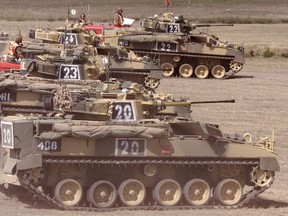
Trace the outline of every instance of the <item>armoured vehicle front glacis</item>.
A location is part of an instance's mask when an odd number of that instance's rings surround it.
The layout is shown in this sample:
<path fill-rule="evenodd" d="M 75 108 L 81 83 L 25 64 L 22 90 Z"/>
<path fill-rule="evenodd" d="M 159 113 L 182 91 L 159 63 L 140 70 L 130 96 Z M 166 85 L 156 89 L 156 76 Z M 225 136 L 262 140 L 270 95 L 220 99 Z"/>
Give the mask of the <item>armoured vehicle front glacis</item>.
<path fill-rule="evenodd" d="M 180 210 L 203 206 L 218 205 L 240 207 L 267 189 L 273 182 L 275 173 L 279 168 L 274 150 L 274 138 L 264 138 L 256 142 L 252 141 L 251 135 L 246 134 L 241 137 L 232 137 L 223 133 L 217 125 L 199 122 L 180 114 L 182 110 L 185 115 L 190 113 L 190 102 L 186 100 L 175 101 L 171 95 L 158 95 L 136 84 L 134 85 L 117 84 L 117 82 L 105 83 L 104 91 L 97 91 L 98 82 L 95 88 L 91 88 L 71 83 L 54 87 L 37 77 L 39 85 L 29 83 L 30 77 L 2 79 L 1 85 L 2 91 L 1 98 L 8 98 L 12 100 L 0 103 L 5 115 L 9 114 L 13 115 L 1 118 L 1 163 L 0 182 L 24 187 L 36 196 L 57 208 L 75 210 L 104 211 L 105 208 L 118 210 L 123 209 L 165 209 L 178 205 Z M 34 101 L 40 101 L 39 106 L 44 106 L 47 113 L 34 111 L 33 99 L 20 97 L 25 91 L 27 95 L 36 95 Z M 44 94 L 48 95 L 44 101 L 39 100 L 39 94 L 43 98 Z M 13 108 L 18 112 L 23 115 L 14 115 Z M 30 108 L 27 115 L 21 111 Z M 16 92 L 14 98 L 8 90 Z"/>
<path fill-rule="evenodd" d="M 159 15 L 142 20 L 141 23 L 146 32 L 123 32 L 123 36 L 119 37 L 118 44 L 132 50 L 136 53 L 145 56 L 145 55 L 158 60 L 163 70 L 163 75 L 167 77 L 174 76 L 179 76 L 187 78 L 192 77 L 203 79 L 210 77 L 218 79 L 231 76 L 238 72 L 242 69 L 244 62 L 244 50 L 243 46 L 233 44 L 219 40 L 216 36 L 201 32 L 196 34 L 194 29 L 198 26 L 191 24 L 181 16 L 173 16 L 173 13 L 166 12 Z"/>

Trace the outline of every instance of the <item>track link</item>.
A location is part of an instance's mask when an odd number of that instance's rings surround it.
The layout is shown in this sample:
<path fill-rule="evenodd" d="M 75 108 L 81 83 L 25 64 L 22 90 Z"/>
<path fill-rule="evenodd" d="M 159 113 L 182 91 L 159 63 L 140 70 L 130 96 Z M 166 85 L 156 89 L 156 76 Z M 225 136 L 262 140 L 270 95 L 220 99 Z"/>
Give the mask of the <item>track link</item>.
<path fill-rule="evenodd" d="M 32 193 L 39 199 L 42 200 L 54 208 L 64 210 L 82 211 L 105 212 L 113 211 L 134 210 L 178 210 L 201 209 L 237 209 L 242 207 L 247 204 L 253 199 L 258 196 L 271 186 L 273 182 L 264 187 L 254 187 L 248 192 L 244 195 L 242 201 L 236 205 L 230 206 L 213 205 L 197 206 L 183 205 L 167 207 L 168 206 L 159 206 L 156 202 L 145 205 L 134 207 L 127 207 L 117 206 L 110 208 L 105 209 L 92 207 L 90 206 L 84 207 L 68 207 L 63 205 L 47 194 L 45 194 L 41 187 L 37 187 L 30 183 L 28 179 L 24 177 L 20 180 L 23 186 Z M 156 165 L 180 165 L 184 166 L 211 165 L 245 165 L 243 166 L 259 165 L 259 161 L 248 160 L 242 161 L 234 161 L 210 160 L 200 161 L 182 160 L 137 160 L 139 159 L 131 160 L 101 160 L 79 159 L 63 159 L 46 158 L 44 161 L 44 165 L 61 165 L 65 164 L 92 165 L 128 165 L 143 164 L 152 163 Z"/>

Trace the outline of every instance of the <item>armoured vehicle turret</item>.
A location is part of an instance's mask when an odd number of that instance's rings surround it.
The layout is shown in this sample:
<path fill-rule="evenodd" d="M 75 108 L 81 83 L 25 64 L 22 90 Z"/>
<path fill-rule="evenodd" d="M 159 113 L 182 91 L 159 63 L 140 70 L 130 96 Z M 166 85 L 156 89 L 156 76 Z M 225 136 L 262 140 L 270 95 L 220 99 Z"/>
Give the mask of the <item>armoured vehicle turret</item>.
<path fill-rule="evenodd" d="M 240 45 L 230 43 L 226 41 L 222 41 L 214 35 L 211 35 L 204 32 L 196 32 L 194 28 L 201 27 L 208 27 L 212 25 L 195 25 L 191 24 L 181 16 L 174 16 L 173 13 L 167 12 L 142 20 L 141 24 L 146 32 L 123 32 L 123 36 L 119 37 L 118 44 L 141 55 L 150 57 L 157 60 L 163 70 L 164 77 L 179 76 L 187 78 L 192 77 L 203 79 L 210 77 L 218 79 L 231 76 L 238 72 L 242 69 L 244 62 L 244 48 Z"/>
<path fill-rule="evenodd" d="M 105 211 L 127 209 L 172 209 L 208 208 L 221 205 L 228 208 L 239 208 L 267 189 L 273 183 L 275 172 L 279 170 L 274 149 L 274 138 L 264 138 L 254 143 L 250 134 L 234 137 L 223 133 L 218 125 L 196 121 L 184 115 L 191 113 L 190 108 L 191 103 L 187 100 L 176 100 L 170 95 L 158 95 L 138 84 L 127 84 L 116 81 L 105 83 L 99 91 L 100 82 L 91 81 L 89 85 L 83 81 L 71 81 L 61 85 L 60 81 L 11 75 L 11 77 L 2 77 L 0 84 L 2 89 L 1 149 L 0 183 L 20 186 L 26 189 L 33 195 L 57 208 L 70 210 Z M 47 112 L 39 111 L 40 107 Z M 20 94 L 26 94 L 25 98 Z"/>
<path fill-rule="evenodd" d="M 36 29 L 31 29 L 29 32 L 29 38 L 33 40 L 35 40 L 35 42 L 46 43 L 58 44 L 79 45 L 90 45 L 97 46 L 99 42 L 100 38 L 94 31 L 85 30 L 84 25 L 79 23 L 73 23 L 65 27 L 59 27 L 43 29 L 42 28 Z"/>

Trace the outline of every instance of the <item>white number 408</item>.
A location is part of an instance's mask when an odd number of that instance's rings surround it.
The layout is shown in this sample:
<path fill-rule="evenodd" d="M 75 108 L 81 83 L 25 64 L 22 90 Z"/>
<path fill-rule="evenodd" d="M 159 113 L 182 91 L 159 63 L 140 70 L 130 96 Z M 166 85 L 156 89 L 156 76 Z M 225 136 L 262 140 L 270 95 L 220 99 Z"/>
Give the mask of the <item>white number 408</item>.
<path fill-rule="evenodd" d="M 38 144 L 37 148 L 42 151 L 57 151 L 58 149 L 58 145 L 57 141 L 48 140 L 44 140 L 46 141 L 43 141 L 39 144 Z"/>

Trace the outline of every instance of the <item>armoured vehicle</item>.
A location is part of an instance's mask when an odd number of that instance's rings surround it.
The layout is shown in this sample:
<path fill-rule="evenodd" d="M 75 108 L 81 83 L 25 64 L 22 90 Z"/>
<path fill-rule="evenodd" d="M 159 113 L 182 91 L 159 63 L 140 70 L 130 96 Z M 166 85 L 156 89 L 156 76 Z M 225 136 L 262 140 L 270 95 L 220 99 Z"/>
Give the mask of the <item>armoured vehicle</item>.
<path fill-rule="evenodd" d="M 265 137 L 254 143 L 250 134 L 234 137 L 223 133 L 217 125 L 195 121 L 185 115 L 190 113 L 191 102 L 184 100 L 176 100 L 170 95 L 157 95 L 137 84 L 133 85 L 118 84 L 114 82 L 105 84 L 109 91 L 96 92 L 96 88 L 63 86 L 51 94 L 51 86 L 42 83 L 41 78 L 17 77 L 7 77 L 1 82 L 2 92 L 1 98 L 9 96 L 3 92 L 17 92 L 14 101 L 6 101 L 5 117 L 1 117 L 1 162 L 0 182 L 21 186 L 37 197 L 59 209 L 98 211 L 128 209 L 187 209 L 201 207 L 206 208 L 220 204 L 225 207 L 240 207 L 267 189 L 273 182 L 275 173 L 279 168 L 274 150 L 274 138 Z M 48 100 L 33 99 L 42 103 L 37 104 L 49 113 L 32 111 L 37 107 L 26 98 L 20 97 L 21 92 L 40 95 Z M 14 115 L 13 108 L 24 109 L 30 108 L 29 115 Z M 38 84 L 29 85 L 29 79 L 38 79 Z M 60 82 L 57 80 L 50 80 L 50 82 Z M 75 80 L 69 84 L 76 85 Z"/>
<path fill-rule="evenodd" d="M 132 50 L 136 53 L 144 56 L 148 56 L 157 60 L 163 70 L 164 77 L 179 76 L 187 78 L 192 77 L 203 79 L 210 77 L 218 79 L 231 76 L 239 72 L 242 68 L 245 61 L 244 58 L 244 48 L 242 46 L 219 40 L 216 36 L 208 34 L 202 31 L 197 34 L 194 29 L 197 27 L 212 26 L 210 25 L 193 25 L 191 24 L 181 16 L 174 16 L 171 12 L 167 12 L 142 20 L 141 24 L 144 28 L 145 32 L 123 32 L 123 36 L 119 37 L 118 44 L 128 49 Z"/>
<path fill-rule="evenodd" d="M 124 49 L 108 46 L 95 47 L 91 46 L 66 47 L 64 51 L 62 45 L 56 45 L 51 48 L 50 44 L 43 46 L 37 51 L 38 48 L 33 45 L 38 53 L 37 58 L 32 60 L 28 59 L 24 60 L 22 67 L 23 71 L 28 71 L 30 75 L 46 78 L 66 80 L 95 80 L 99 79 L 103 81 L 110 78 L 120 78 L 124 80 L 128 80 L 142 84 L 154 89 L 158 87 L 162 76 L 160 67 L 149 60 L 136 56 L 133 52 L 129 52 Z M 39 56 L 39 51 L 44 53 Z M 34 47 L 29 47 L 30 51 Z M 47 45 L 47 49 L 43 48 Z"/>
<path fill-rule="evenodd" d="M 102 113 L 104 120 L 108 120 L 111 108 L 111 100 L 116 99 L 123 100 L 127 98 L 142 101 L 143 107 L 142 106 L 144 118 L 150 118 L 156 115 L 168 114 L 174 117 L 182 113 L 182 117 L 190 117 L 189 107 L 190 103 L 185 101 L 181 102 L 183 109 L 174 110 L 166 107 L 161 101 L 172 100 L 170 95 L 155 94 L 153 90 L 139 84 L 128 81 L 124 81 L 112 78 L 107 82 L 102 82 L 98 80 L 64 80 L 55 80 L 36 77 L 24 76 L 17 74 L 2 74 L 0 77 L 0 91 L 1 113 L 3 116 L 20 114 L 27 114 L 31 113 L 51 116 L 51 114 L 56 115 L 60 113 L 69 113 L 70 119 L 73 112 L 73 118 L 86 118 L 91 120 L 95 118 L 99 120 L 100 116 L 97 114 Z M 232 100 L 218 102 L 235 102 Z"/>
<path fill-rule="evenodd" d="M 35 42 L 46 43 L 59 44 L 80 45 L 90 45 L 97 46 L 100 38 L 94 31 L 85 30 L 84 25 L 82 24 L 77 23 L 73 23 L 65 27 L 59 27 L 44 29 L 31 29 L 29 32 L 29 38 L 31 39 L 35 39 Z"/>
<path fill-rule="evenodd" d="M 30 30 L 29 37 L 36 40 L 32 43 L 23 44 L 23 53 L 27 53 L 22 69 L 27 71 L 34 76 L 38 76 L 47 78 L 72 79 L 76 80 L 83 79 L 99 79 L 103 80 L 109 77 L 120 78 L 124 80 L 128 80 L 135 81 L 153 88 L 157 88 L 160 82 L 162 75 L 160 67 L 149 59 L 140 57 L 136 55 L 132 51 L 128 51 L 122 47 L 116 47 L 103 43 L 102 39 L 92 31 L 85 30 L 82 24 L 74 23 L 68 27 L 64 27 L 49 29 L 42 29 Z M 34 61 L 30 61 L 31 57 Z"/>

